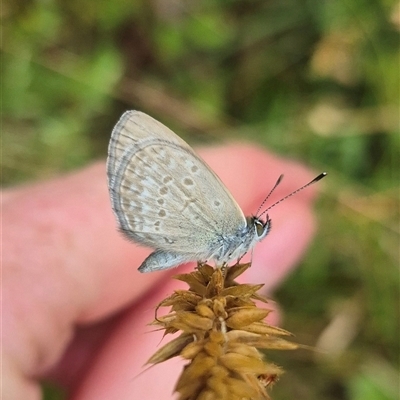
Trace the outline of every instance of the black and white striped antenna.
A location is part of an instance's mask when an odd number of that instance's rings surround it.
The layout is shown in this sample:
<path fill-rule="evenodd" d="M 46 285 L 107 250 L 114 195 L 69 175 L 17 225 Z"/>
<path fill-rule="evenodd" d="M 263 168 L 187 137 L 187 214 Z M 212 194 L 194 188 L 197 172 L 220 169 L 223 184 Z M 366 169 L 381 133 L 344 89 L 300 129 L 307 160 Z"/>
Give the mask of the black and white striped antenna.
<path fill-rule="evenodd" d="M 269 193 L 265 198 L 261 204 L 258 210 L 257 209 L 256 217 L 259 218 L 266 213 L 272 208 L 283 201 L 296 194 L 311 185 L 319 181 L 327 175 L 327 172 L 323 172 L 306 184 L 299 188 L 279 200 L 270 206 L 260 214 L 258 215 L 263 206 L 274 191 L 276 188 L 281 182 L 283 178 L 283 175 L 280 175 L 278 179 L 273 187 Z"/>

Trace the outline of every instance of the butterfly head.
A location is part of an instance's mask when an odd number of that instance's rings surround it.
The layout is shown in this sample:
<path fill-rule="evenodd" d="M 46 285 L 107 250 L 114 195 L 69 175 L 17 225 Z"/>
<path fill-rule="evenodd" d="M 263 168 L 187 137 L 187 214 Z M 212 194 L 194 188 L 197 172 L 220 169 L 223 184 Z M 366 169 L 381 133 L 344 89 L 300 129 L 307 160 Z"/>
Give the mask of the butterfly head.
<path fill-rule="evenodd" d="M 247 217 L 246 219 L 249 230 L 253 230 L 254 234 L 254 238 L 256 242 L 260 241 L 266 237 L 266 236 L 269 232 L 271 228 L 271 220 L 267 214 L 265 222 L 260 218 L 255 216 Z"/>

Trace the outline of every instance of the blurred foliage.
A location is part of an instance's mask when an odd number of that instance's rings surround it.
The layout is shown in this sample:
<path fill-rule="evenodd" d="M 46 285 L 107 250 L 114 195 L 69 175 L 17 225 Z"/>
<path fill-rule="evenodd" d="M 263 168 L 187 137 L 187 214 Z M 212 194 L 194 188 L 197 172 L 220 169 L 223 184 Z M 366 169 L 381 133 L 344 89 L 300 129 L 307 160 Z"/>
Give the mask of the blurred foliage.
<path fill-rule="evenodd" d="M 320 187 L 325 189 L 318 205 L 320 230 L 308 257 L 275 294 L 285 311 L 285 328 L 298 334 L 298 341 L 325 348 L 323 355 L 304 351 L 276 355 L 276 360 L 288 371 L 273 391 L 274 400 L 293 398 L 312 399 L 385 400 L 398 399 L 399 336 L 399 162 L 399 55 L 400 3 L 389 0 L 229 0 L 192 2 L 175 0 L 131 1 L 54 0 L 18 0 L 2 4 L 2 156 L 3 185 L 7 186 L 48 177 L 84 165 L 97 156 L 104 158 L 111 128 L 125 109 L 140 109 L 159 119 L 192 142 L 234 137 L 252 140 L 281 154 L 303 161 L 318 171 L 327 170 L 330 175 Z M 53 390 L 47 390 L 46 399 L 60 399 Z"/>

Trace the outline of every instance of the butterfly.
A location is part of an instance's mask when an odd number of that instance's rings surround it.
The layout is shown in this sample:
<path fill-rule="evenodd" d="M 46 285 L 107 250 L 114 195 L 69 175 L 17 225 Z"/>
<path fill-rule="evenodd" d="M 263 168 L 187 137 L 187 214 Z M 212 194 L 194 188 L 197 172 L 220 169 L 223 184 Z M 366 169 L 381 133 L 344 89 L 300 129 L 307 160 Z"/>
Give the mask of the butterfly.
<path fill-rule="evenodd" d="M 108 183 L 112 207 L 121 232 L 128 238 L 139 244 L 155 249 L 143 262 L 139 268 L 140 273 L 167 269 L 191 261 L 214 261 L 219 267 L 238 260 L 258 243 L 267 236 L 271 228 L 271 219 L 267 216 L 264 221 L 262 217 L 270 207 L 258 216 L 246 216 L 221 180 L 187 143 L 168 128 L 153 118 L 139 111 L 126 111 L 112 131 L 108 152 L 107 167 Z M 326 175 L 323 173 L 303 187 L 285 197 L 286 198 Z M 270 193 L 280 183 L 281 176 Z"/>

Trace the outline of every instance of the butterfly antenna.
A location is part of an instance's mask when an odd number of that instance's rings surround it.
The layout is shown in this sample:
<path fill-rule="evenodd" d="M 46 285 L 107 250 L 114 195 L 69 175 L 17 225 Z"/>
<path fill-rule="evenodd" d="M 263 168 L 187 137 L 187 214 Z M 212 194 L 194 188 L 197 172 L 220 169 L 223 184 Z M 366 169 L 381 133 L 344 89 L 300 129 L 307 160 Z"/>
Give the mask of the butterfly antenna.
<path fill-rule="evenodd" d="M 326 176 L 327 174 L 328 173 L 324 172 L 320 174 L 315 178 L 309 182 L 298 189 L 287 195 L 273 204 L 264 211 L 259 215 L 258 214 L 259 211 L 262 206 L 271 194 L 276 187 L 280 182 L 283 176 L 283 175 L 280 176 L 277 182 L 260 207 L 257 213 L 257 217 L 261 217 L 263 215 L 272 208 L 276 206 L 278 204 L 290 197 L 294 195 L 311 185 L 317 182 Z"/>
<path fill-rule="evenodd" d="M 258 214 L 270 196 L 276 188 L 281 182 L 284 176 L 285 175 L 281 174 L 273 187 L 270 191 L 269 193 L 264 199 L 257 211 L 255 215 L 258 216 Z"/>

